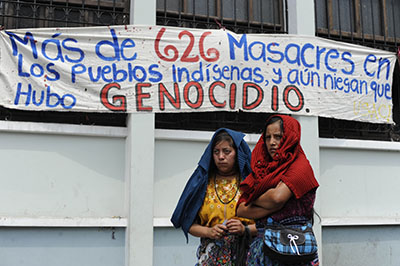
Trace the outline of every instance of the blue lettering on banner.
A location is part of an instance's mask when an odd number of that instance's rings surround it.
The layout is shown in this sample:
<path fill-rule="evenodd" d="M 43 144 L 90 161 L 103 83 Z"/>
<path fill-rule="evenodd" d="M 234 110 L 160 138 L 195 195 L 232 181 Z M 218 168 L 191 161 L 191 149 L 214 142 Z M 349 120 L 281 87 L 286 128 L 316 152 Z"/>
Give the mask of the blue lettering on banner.
<path fill-rule="evenodd" d="M 118 38 L 117 36 L 114 29 L 110 29 L 113 41 L 103 40 L 97 43 L 95 48 L 96 54 L 100 59 L 107 61 L 121 61 L 119 60 L 130 61 L 135 60 L 137 57 L 137 53 L 135 52 L 130 56 L 125 54 L 125 51 L 129 49 L 130 48 L 134 48 L 135 46 L 135 42 L 131 39 L 126 38 L 122 42 L 120 46 L 119 43 Z M 110 47 L 112 48 L 113 52 L 113 56 L 105 56 L 101 51 L 102 45 L 103 47 L 105 46 L 104 50 L 108 51 Z"/>
<path fill-rule="evenodd" d="M 286 61 L 290 64 L 297 64 L 299 67 L 301 64 L 299 55 L 300 53 L 300 46 L 294 43 L 290 43 L 286 46 L 285 51 L 285 55 Z M 295 57 L 290 59 L 289 52 L 292 47 L 295 51 Z"/>
<path fill-rule="evenodd" d="M 68 38 L 62 41 L 62 46 L 68 51 L 70 51 L 77 54 L 79 57 L 75 59 L 71 57 L 67 54 L 65 56 L 66 61 L 73 63 L 78 63 L 82 61 L 84 59 L 85 55 L 84 51 L 78 47 L 71 46 L 70 47 L 68 43 L 71 42 L 76 44 L 79 42 L 75 39 L 71 38 Z"/>
<path fill-rule="evenodd" d="M 55 33 L 50 39 L 46 39 L 42 42 L 40 51 L 44 58 L 51 61 L 55 61 L 76 63 L 81 62 L 84 58 L 84 54 L 83 50 L 78 47 L 69 46 L 69 42 L 78 43 L 78 41 L 72 38 L 68 38 L 62 41 L 55 38 L 61 37 L 61 33 Z M 39 55 L 37 46 L 37 42 L 34 37 L 32 33 L 26 32 L 23 38 L 19 37 L 16 33 L 6 31 L 10 39 L 12 47 L 12 52 L 13 56 L 19 56 L 23 53 L 18 53 L 18 43 L 28 47 L 30 50 L 34 59 L 38 59 Z M 51 49 L 51 55 L 48 53 Z M 53 47 L 53 49 L 47 47 Z M 57 52 L 54 54 L 54 50 Z M 28 54 L 23 54 L 26 56 Z"/>
<path fill-rule="evenodd" d="M 54 63 L 49 63 L 44 67 L 41 65 L 37 63 L 33 63 L 29 68 L 29 72 L 24 72 L 23 61 L 23 55 L 19 53 L 18 58 L 18 66 L 17 68 L 18 72 L 18 76 L 23 77 L 28 77 L 32 76 L 37 77 L 44 77 L 48 80 L 51 81 L 55 81 L 60 79 L 60 73 L 56 70 L 54 69 L 55 65 Z"/>
<path fill-rule="evenodd" d="M 364 71 L 367 76 L 373 77 L 375 74 L 375 72 L 370 72 L 368 68 L 369 63 L 375 63 L 377 60 L 375 55 L 371 54 L 367 56 L 364 62 Z"/>
<path fill-rule="evenodd" d="M 36 42 L 31 32 L 26 32 L 24 37 L 23 39 L 16 34 L 12 32 L 6 31 L 6 34 L 9 35 L 12 47 L 12 52 L 13 56 L 17 56 L 18 54 L 18 49 L 17 40 L 20 44 L 21 43 L 24 45 L 30 44 L 30 46 L 32 53 L 33 58 L 37 59 L 38 57 L 37 49 L 36 46 Z"/>
<path fill-rule="evenodd" d="M 266 57 L 265 50 L 266 52 L 265 44 L 259 41 L 258 41 L 251 43 L 249 46 L 249 53 L 252 60 L 257 61 L 262 59 L 264 63 L 266 61 Z M 255 46 L 255 45 L 260 46 L 261 49 L 252 48 Z M 257 50 L 259 51 L 259 55 L 257 56 L 254 51 L 258 51 Z"/>
<path fill-rule="evenodd" d="M 332 67 L 329 63 L 330 59 L 336 59 L 340 57 L 340 56 L 339 52 L 335 49 L 331 49 L 326 53 L 325 60 L 325 65 L 326 69 L 332 72 L 337 72 L 337 69 Z"/>
<path fill-rule="evenodd" d="M 310 64 L 306 62 L 306 60 L 305 53 L 307 49 L 313 49 L 315 48 L 314 45 L 310 44 L 311 43 L 308 43 L 304 44 L 304 45 L 301 50 L 301 61 L 305 67 L 309 68 L 313 68 L 314 66 L 314 64 Z"/>
<path fill-rule="evenodd" d="M 243 34 L 239 42 L 229 33 L 227 33 L 228 37 L 229 44 L 230 58 L 231 60 L 235 60 L 236 56 L 235 55 L 235 46 L 239 48 L 242 48 L 243 46 L 243 57 L 245 61 L 248 61 L 248 57 L 247 40 L 247 35 L 245 34 Z"/>
<path fill-rule="evenodd" d="M 307 43 L 300 45 L 296 43 L 289 43 L 282 47 L 278 42 L 265 43 L 258 41 L 250 42 L 246 34 L 241 35 L 240 39 L 236 39 L 232 34 L 227 33 L 229 48 L 230 60 L 259 61 L 279 64 L 284 61 L 289 64 L 307 68 L 319 70 L 323 67 L 329 72 L 336 73 L 339 71 L 346 75 L 353 75 L 355 71 L 355 64 L 352 59 L 352 55 L 349 51 L 340 52 L 336 49 L 327 49 L 323 47 L 316 46 L 310 43 Z M 381 68 L 386 68 L 387 70 L 386 74 L 389 74 L 390 67 L 387 65 L 390 61 L 386 60 L 380 64 Z M 310 82 L 302 82 L 306 84 Z"/>
<path fill-rule="evenodd" d="M 281 63 L 284 59 L 284 54 L 278 50 L 278 51 L 271 49 L 274 47 L 280 48 L 279 47 L 279 43 L 276 43 L 274 42 L 267 45 L 267 51 L 272 55 L 277 55 L 278 57 L 278 59 L 275 59 L 271 57 L 268 57 L 268 60 L 273 63 Z"/>
<path fill-rule="evenodd" d="M 75 96 L 62 90 L 66 80 L 72 85 L 86 83 L 88 88 L 95 90 L 95 85 L 120 83 L 120 87 L 128 90 L 136 87 L 136 94 L 141 93 L 139 102 L 152 96 L 147 90 L 155 83 L 164 82 L 168 87 L 172 84 L 187 83 L 183 88 L 187 92 L 188 106 L 192 108 L 200 108 L 200 102 L 193 102 L 189 95 L 190 90 L 203 90 L 204 83 L 213 83 L 218 87 L 229 87 L 236 101 L 236 91 L 243 82 L 247 88 L 265 91 L 269 89 L 278 91 L 278 87 L 288 87 L 285 97 L 295 93 L 304 101 L 302 93 L 312 87 L 334 91 L 339 93 L 370 96 L 366 101 L 391 100 L 391 59 L 375 54 L 360 53 L 355 50 L 344 51 L 344 49 L 330 44 L 325 47 L 318 46 L 319 41 L 315 43 L 288 38 L 279 43 L 280 38 L 265 42 L 254 35 L 238 35 L 226 32 L 226 39 L 229 50 L 229 58 L 213 61 L 200 59 L 187 65 L 183 59 L 194 59 L 193 55 L 199 51 L 205 55 L 209 53 L 213 40 L 205 43 L 201 41 L 198 50 L 193 50 L 193 42 L 196 46 L 198 42 L 196 35 L 180 35 L 179 40 L 183 36 L 193 36 L 188 46 L 164 43 L 165 51 L 172 47 L 185 51 L 181 61 L 163 62 L 152 60 L 151 52 L 136 46 L 138 41 L 127 37 L 111 28 L 105 32 L 105 37 L 91 44 L 85 40 L 82 46 L 78 40 L 59 32 L 47 36 L 39 35 L 35 36 L 30 32 L 16 33 L 6 31 L 12 51 L 11 60 L 15 59 L 16 68 L 13 75 L 20 79 L 14 82 L 17 86 L 14 102 L 15 106 L 22 106 L 73 109 L 77 101 Z M 251 97 L 244 100 L 245 106 L 258 107 L 258 102 L 247 104 Z M 291 104 L 292 109 L 303 110 L 295 104 Z M 215 106 L 219 108 L 222 102 L 215 101 Z M 62 82 L 47 84 L 62 78 Z M 146 110 L 150 106 L 143 105 L 141 110 Z M 198 99 L 202 99 L 203 95 L 199 93 Z M 229 102 L 230 106 L 234 106 L 235 102 Z M 164 74 L 170 70 L 164 80 Z M 274 108 L 278 108 L 277 100 Z M 91 56 L 85 61 L 87 55 Z"/>
<path fill-rule="evenodd" d="M 379 79 L 381 75 L 381 72 L 385 70 L 386 68 L 386 72 L 385 79 L 388 80 L 390 76 L 390 72 L 391 66 L 390 61 L 386 58 L 380 58 L 378 59 L 375 55 L 371 54 L 369 54 L 364 61 L 363 67 L 364 69 L 365 74 L 370 77 L 375 77 Z"/>
<path fill-rule="evenodd" d="M 342 60 L 350 65 L 350 70 L 345 69 L 342 69 L 342 73 L 349 75 L 351 75 L 353 74 L 355 69 L 355 65 L 354 61 L 350 59 L 352 57 L 351 53 L 347 52 L 344 52 L 342 55 Z"/>
<path fill-rule="evenodd" d="M 25 97 L 25 101 L 24 106 L 28 106 L 32 103 L 37 106 L 41 106 L 45 101 L 45 106 L 51 108 L 57 108 L 60 104 L 62 108 L 67 109 L 72 109 L 76 104 L 76 97 L 71 94 L 65 94 L 61 96 L 55 92 L 51 92 L 50 86 L 47 86 L 46 91 L 40 90 L 40 96 L 38 101 L 37 96 L 38 91 L 33 89 L 31 84 L 28 84 L 28 89 L 25 91 L 23 91 L 21 83 L 18 83 L 16 94 L 14 101 L 14 105 L 19 105 L 21 100 L 23 103 L 22 97 Z"/>
<path fill-rule="evenodd" d="M 273 71 L 274 73 L 277 77 L 277 79 L 272 79 L 272 81 L 276 84 L 280 84 L 282 81 L 282 69 L 278 68 L 279 69 L 273 68 Z"/>
<path fill-rule="evenodd" d="M 198 82 L 212 82 L 224 80 L 227 81 L 251 81 L 258 84 L 262 83 L 266 81 L 263 75 L 260 67 L 253 67 L 255 68 L 247 67 L 241 67 L 234 65 L 225 65 L 221 66 L 217 64 L 208 64 L 204 66 L 201 61 L 198 65 L 198 68 L 190 67 L 191 68 L 177 66 L 176 64 L 172 65 L 172 80 L 175 82 L 189 82 L 193 81 Z"/>
<path fill-rule="evenodd" d="M 76 64 L 71 67 L 71 82 L 75 84 L 77 79 L 80 75 L 84 78 L 89 78 L 93 82 L 104 81 L 108 83 L 116 82 L 120 83 L 125 81 L 132 82 L 143 82 L 147 81 L 154 82 L 159 82 L 162 80 L 163 76 L 161 72 L 157 70 L 160 67 L 156 64 L 152 64 L 146 68 L 146 67 L 139 65 L 133 65 L 132 63 L 128 63 L 125 67 L 121 66 L 116 63 L 112 63 L 114 64 L 108 65 L 99 66 L 95 68 L 91 66 L 87 67 L 83 64 Z"/>

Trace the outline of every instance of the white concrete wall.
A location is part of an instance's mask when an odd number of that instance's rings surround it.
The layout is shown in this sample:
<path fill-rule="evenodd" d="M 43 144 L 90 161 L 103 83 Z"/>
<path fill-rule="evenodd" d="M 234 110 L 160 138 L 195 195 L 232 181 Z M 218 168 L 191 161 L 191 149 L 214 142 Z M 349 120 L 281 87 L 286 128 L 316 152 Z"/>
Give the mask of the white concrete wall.
<path fill-rule="evenodd" d="M 384 265 L 399 266 L 399 257 L 396 252 L 400 250 L 400 227 L 396 226 L 400 223 L 399 211 L 397 205 L 400 195 L 397 190 L 400 185 L 400 143 L 350 140 L 320 139 L 316 141 L 320 149 L 319 165 L 320 171 L 319 181 L 321 185 L 318 195 L 319 209 L 322 227 L 322 240 L 320 247 L 320 252 L 324 259 L 324 265 L 335 266 L 349 265 L 364 266 L 383 265 L 378 262 L 384 261 Z M 181 230 L 176 230 L 170 227 L 169 219 L 186 181 L 193 170 L 212 133 L 210 132 L 156 131 L 155 184 L 155 220 L 154 265 L 193 265 L 195 261 L 195 253 L 198 243 L 198 239 L 192 237 L 187 245 Z M 259 135 L 251 135 L 246 137 L 252 148 Z M 381 257 L 381 252 L 385 257 Z"/>
<path fill-rule="evenodd" d="M 53 265 L 66 266 L 72 265 L 79 266 L 122 266 L 125 262 L 125 229 L 126 225 L 125 178 L 125 141 L 127 130 L 123 128 L 97 127 L 86 126 L 0 121 L 0 265 L 9 266 L 49 266 Z"/>
<path fill-rule="evenodd" d="M 108 219 L 125 216 L 124 196 L 125 170 L 124 154 L 126 129 L 100 128 L 85 126 L 74 126 L 51 124 L 10 122 L 0 120 L 0 167 L 1 171 L 0 180 L 0 202 L 9 204 L 0 204 L 0 216 L 3 222 L 32 219 L 62 219 L 66 220 L 70 218 L 92 220 Z"/>
<path fill-rule="evenodd" d="M 74 254 L 74 265 L 89 265 L 95 261 L 97 265 L 118 266 L 126 264 L 124 256 L 127 251 L 125 230 L 128 224 L 128 215 L 126 211 L 130 202 L 126 196 L 125 161 L 126 140 L 128 133 L 127 128 L 114 128 L 0 121 L 0 196 L 1 200 L 0 211 L 0 255 L 7 266 L 22 265 L 27 261 L 35 261 L 36 265 L 51 266 L 56 258 L 61 258 L 60 266 L 69 254 Z M 361 266 L 378 265 L 384 257 L 384 265 L 399 266 L 400 236 L 400 218 L 397 204 L 400 200 L 398 190 L 400 183 L 400 143 L 348 140 L 319 139 L 320 185 L 318 199 L 322 221 L 322 243 L 319 251 L 323 253 L 325 265 L 340 266 L 344 265 Z M 198 239 L 191 237 L 188 245 L 182 232 L 173 228 L 169 219 L 187 180 L 194 169 L 213 132 L 155 130 L 154 167 L 154 183 L 153 190 L 154 214 L 154 235 L 143 233 L 142 238 L 151 238 L 153 243 L 152 264 L 159 266 L 170 265 L 185 266 L 194 264 Z M 245 138 L 253 148 L 258 135 L 249 135 Z M 108 252 L 113 261 L 95 259 Z M 42 259 L 45 252 L 49 252 L 49 259 Z M 21 255 L 15 260 L 16 252 Z"/>
<path fill-rule="evenodd" d="M 400 224 L 400 211 L 399 207 L 400 195 L 398 188 L 400 183 L 400 143 L 371 141 L 326 139 L 321 139 L 321 161 L 320 165 L 321 169 L 321 203 L 323 207 L 320 214 L 325 218 L 324 225 L 331 226 L 343 225 L 376 224 Z"/>
<path fill-rule="evenodd" d="M 154 131 L 154 114 L 129 116 L 128 128 L 114 128 L 0 121 L 0 246 L 0 265 L 15 266 L 91 265 L 102 266 L 138 265 L 143 266 L 163 266 L 168 265 L 185 266 L 194 264 L 198 239 L 192 237 L 187 245 L 182 232 L 172 228 L 169 219 L 181 192 L 211 136 L 212 132 Z M 397 189 L 400 184 L 399 143 L 337 140 L 318 140 L 317 132 L 318 126 L 317 118 L 299 118 L 303 126 L 303 144 L 321 184 L 317 197 L 316 207 L 322 218 L 321 225 L 317 229 L 321 239 L 320 250 L 325 266 L 371 266 L 379 265 L 398 266 L 400 246 L 399 213 L 396 207 L 399 197 Z M 313 0 L 288 0 L 289 34 L 314 35 Z M 155 1 L 141 0 L 131 1 L 132 13 L 131 24 L 155 24 Z M 253 146 L 258 137 L 250 135 L 248 139 Z M 151 148 L 142 156 L 144 143 Z M 137 141 L 137 136 L 144 136 L 144 142 Z"/>
<path fill-rule="evenodd" d="M 324 139 L 320 139 L 320 155 L 321 183 L 320 194 L 321 212 L 323 228 L 322 248 L 325 265 L 336 266 L 348 265 L 357 266 L 382 265 L 400 265 L 400 214 L 399 204 L 400 196 L 398 189 L 400 185 L 400 143 L 371 141 Z"/>

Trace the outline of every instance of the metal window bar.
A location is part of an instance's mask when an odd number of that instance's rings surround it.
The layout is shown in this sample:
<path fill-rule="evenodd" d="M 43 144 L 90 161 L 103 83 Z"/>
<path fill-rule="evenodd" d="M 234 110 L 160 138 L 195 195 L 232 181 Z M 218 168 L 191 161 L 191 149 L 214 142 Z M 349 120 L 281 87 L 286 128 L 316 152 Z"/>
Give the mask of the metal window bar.
<path fill-rule="evenodd" d="M 252 4 L 252 0 L 248 0 L 247 3 L 247 21 L 248 27 L 250 27 L 250 23 L 252 15 L 251 15 L 252 13 L 250 9 L 251 9 L 252 5 L 251 2 Z M 236 13 L 236 10 L 235 11 Z"/>
<path fill-rule="evenodd" d="M 358 3 L 360 12 L 360 15 L 361 19 L 359 19 L 361 23 L 361 29 L 362 39 L 362 43 L 365 43 L 364 26 L 364 20 L 361 18 L 365 17 L 363 15 L 363 10 L 361 6 L 361 3 Z"/>
<path fill-rule="evenodd" d="M 54 0 L 47 1 L 43 0 L 0 0 L 0 25 L 6 29 L 48 27 L 85 26 L 96 26 L 107 25 L 128 24 L 129 20 L 129 0 L 115 0 L 111 1 L 89 0 L 66 0 L 68 1 Z M 49 111 L 25 111 L 5 108 L 0 106 L 0 120 L 21 121 L 29 121 L 53 123 L 63 123 L 89 125 L 120 126 L 126 126 L 126 114 L 102 113 L 59 112 Z"/>
<path fill-rule="evenodd" d="M 396 29 L 395 14 L 395 7 L 394 0 L 391 1 L 392 9 L 392 16 L 393 22 L 392 20 L 393 30 L 393 34 L 395 41 L 395 47 L 398 47 L 399 46 L 397 41 L 396 34 Z M 400 8 L 398 11 L 400 12 Z"/>
<path fill-rule="evenodd" d="M 389 50 L 395 52 L 399 44 L 400 37 L 396 31 L 396 20 L 399 16 L 400 6 L 396 6 L 394 0 L 350 0 L 349 5 L 350 25 L 343 25 L 346 19 L 340 16 L 340 6 L 335 10 L 333 9 L 334 1 L 340 2 L 340 0 L 315 0 L 316 35 L 321 37 L 368 46 L 379 49 Z M 375 140 L 400 141 L 400 78 L 399 67 L 396 65 L 393 82 L 393 118 L 396 124 L 392 125 L 386 124 L 378 124 L 366 123 L 325 118 L 319 118 L 319 131 L 320 137 L 349 138 Z M 373 22 L 368 33 L 366 16 L 371 16 L 369 23 Z M 332 22 L 334 17 L 340 17 L 336 27 Z M 380 14 L 381 18 L 376 19 L 375 14 Z M 350 32 L 343 31 L 344 28 L 349 28 Z M 378 9 L 374 8 L 374 4 L 378 4 Z M 361 5 L 366 2 L 365 8 Z M 389 34 L 393 32 L 393 37 Z M 323 10 L 324 3 L 326 8 Z M 388 12 L 385 10 L 392 10 Z M 392 17 L 390 20 L 390 13 Z"/>
<path fill-rule="evenodd" d="M 373 9 L 374 11 L 373 4 L 372 0 L 370 0 L 371 10 L 372 27 L 373 39 L 373 43 L 375 47 L 376 42 L 375 31 L 374 14 Z"/>
<path fill-rule="evenodd" d="M 337 3 L 338 13 L 337 11 L 338 15 L 338 20 L 339 36 L 342 41 L 343 36 L 342 35 L 342 27 L 341 12 L 341 2 L 340 0 L 336 0 L 338 1 Z"/>
<path fill-rule="evenodd" d="M 350 24 L 351 40 L 353 43 L 354 39 L 354 27 L 353 23 L 354 25 L 353 16 L 354 18 L 353 14 L 354 10 L 352 3 L 352 1 L 348 1 L 349 5 L 349 12 Z"/>
<path fill-rule="evenodd" d="M 274 27 L 274 31 L 276 31 L 276 23 L 275 25 L 276 18 L 276 14 L 277 13 L 273 12 L 273 17 Z M 273 0 L 272 3 L 272 10 L 275 10 L 276 6 L 275 8 L 275 1 Z"/>
<path fill-rule="evenodd" d="M 398 29 L 397 20 L 400 12 L 398 2 L 391 0 L 348 0 L 348 12 L 345 11 L 347 5 L 343 5 L 343 0 L 315 0 L 316 28 L 316 35 L 321 37 L 359 44 L 379 49 L 395 51 L 400 41 L 400 36 L 396 29 Z M 349 18 L 346 17 L 349 13 Z"/>
<path fill-rule="evenodd" d="M 0 3 L 0 24 L 8 29 L 19 28 L 53 27 L 88 26 L 114 25 L 121 24 L 127 24 L 129 16 L 129 4 L 128 0 L 99 1 L 100 0 L 70 0 L 66 1 L 56 0 L 47 1 L 41 0 L 28 0 L 24 1 L 18 0 L 2 0 Z"/>
<path fill-rule="evenodd" d="M 238 33 L 287 33 L 287 23 L 285 23 L 285 15 L 283 11 L 283 6 L 286 6 L 286 0 L 245 0 L 241 1 L 237 0 L 179 0 L 179 7 L 175 10 L 169 6 L 174 0 L 161 0 L 157 2 L 157 24 L 167 26 L 179 26 L 191 28 L 202 28 L 217 29 L 223 27 Z M 272 14 L 267 18 L 263 12 L 263 8 L 267 10 L 269 6 L 268 12 Z M 186 7 L 192 5 L 189 12 Z M 256 6 L 260 6 L 260 10 L 257 10 Z M 206 5 L 199 5 L 202 3 Z"/>
<path fill-rule="evenodd" d="M 386 2 L 387 1 L 384 1 L 380 3 L 382 8 L 378 11 L 380 11 L 381 25 L 381 32 L 383 32 L 383 38 L 384 46 L 386 46 L 386 40 L 388 33 L 388 25 L 387 18 L 385 13 L 386 7 L 387 9 Z"/>
<path fill-rule="evenodd" d="M 262 13 L 263 7 L 262 2 L 264 1 L 259 1 L 260 3 L 260 21 L 263 22 L 263 11 Z M 263 23 L 261 23 L 261 31 L 263 31 Z M 276 27 L 274 27 L 274 31 L 276 31 Z"/>

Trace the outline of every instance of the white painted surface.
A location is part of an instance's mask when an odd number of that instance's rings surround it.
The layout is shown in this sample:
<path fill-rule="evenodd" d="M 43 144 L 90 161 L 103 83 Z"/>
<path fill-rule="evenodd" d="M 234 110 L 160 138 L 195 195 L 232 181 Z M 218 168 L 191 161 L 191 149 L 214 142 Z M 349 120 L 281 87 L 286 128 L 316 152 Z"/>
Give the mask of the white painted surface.
<path fill-rule="evenodd" d="M 146 215 L 136 219 L 135 214 L 130 222 L 127 217 L 126 181 L 124 176 L 125 150 L 124 130 L 110 134 L 102 134 L 101 127 L 84 127 L 72 129 L 63 125 L 34 125 L 26 128 L 21 124 L 6 125 L 5 121 L 0 132 L 0 161 L 2 170 L 0 192 L 1 201 L 13 203 L 0 206 L 0 237 L 15 235 L 17 242 L 22 240 L 22 234 L 17 233 L 18 228 L 66 228 L 77 230 L 86 228 L 115 227 L 126 228 L 131 221 L 135 226 L 137 235 L 146 239 L 146 245 L 153 245 L 152 265 L 193 265 L 198 239 L 191 237 L 188 245 L 181 230 L 173 229 L 169 219 L 185 184 L 212 136 L 212 132 L 156 130 L 152 136 L 146 131 L 145 136 L 131 135 L 142 139 L 155 140 L 154 161 L 148 155 L 141 157 L 154 167 L 154 181 L 141 178 L 148 190 L 140 189 L 133 200 L 133 211 Z M 333 254 L 340 252 L 346 254 L 346 241 L 353 241 L 355 253 L 368 257 L 367 261 L 375 261 L 374 252 L 385 254 L 387 249 L 397 250 L 400 243 L 387 241 L 389 231 L 396 235 L 400 219 L 397 203 L 400 199 L 396 188 L 400 185 L 400 147 L 399 143 L 370 141 L 319 139 L 314 143 L 319 143 L 319 180 L 321 184 L 318 196 L 322 221 L 322 248 L 327 265 L 340 266 L 341 258 L 335 262 Z M 315 137 L 305 138 L 313 129 L 313 122 L 300 120 L 303 126 L 303 146 L 313 164 L 316 154 L 311 145 Z M 148 202 L 141 200 L 151 194 L 148 189 L 151 185 L 153 190 L 153 213 L 144 207 Z M 258 139 L 258 134 L 245 136 L 252 148 Z M 11 260 L 14 253 L 9 248 L 1 254 L 5 260 Z M 372 238 L 374 245 L 367 245 L 361 242 Z M 365 234 L 365 239 L 353 237 L 358 232 Z M 60 245 L 54 252 L 61 254 L 65 251 Z M 352 259 L 347 254 L 346 261 L 354 266 Z M 144 120 L 137 124 L 142 126 L 150 121 Z M 52 238 L 51 233 L 44 233 L 44 237 Z M 127 246 L 113 247 L 124 251 Z M 26 237 L 35 235 L 34 229 Z M 27 252 L 36 252 L 34 246 Z M 66 208 L 55 208 L 64 204 Z M 144 255 L 150 255 L 147 248 Z M 367 226 L 372 230 L 362 230 Z M 381 239 L 379 233 L 387 237 Z M 29 242 L 35 246 L 39 242 Z M 92 235 L 93 241 L 98 236 Z M 369 250 L 365 255 L 363 249 Z"/>
<path fill-rule="evenodd" d="M 105 266 L 124 266 L 124 229 L 120 228 L 20 228 L 0 228 L 0 266 Z"/>
<path fill-rule="evenodd" d="M 138 265 L 149 266 L 153 266 L 153 213 L 154 203 L 153 198 L 154 190 L 153 186 L 154 182 L 154 163 L 155 141 L 154 131 L 155 125 L 155 113 L 128 114 L 128 135 L 126 143 L 126 179 L 127 183 L 126 198 L 126 204 L 128 211 L 128 226 L 126 232 L 125 259 L 125 266 L 131 266 Z M 130 0 L 130 12 L 129 23 L 135 25 L 156 25 L 156 0 Z"/>
<path fill-rule="evenodd" d="M 125 138 L 127 135 L 127 128 L 120 127 L 95 126 L 66 124 L 48 123 L 22 122 L 8 121 L 0 121 L 0 132 L 28 133 L 49 134 L 56 135 L 83 136 L 106 137 Z"/>
<path fill-rule="evenodd" d="M 289 34 L 293 34 L 315 36 L 315 28 L 314 5 L 314 0 L 287 0 L 288 18 Z"/>
<path fill-rule="evenodd" d="M 331 227 L 324 229 L 324 239 L 323 244 L 324 262 L 330 266 L 342 266 L 346 265 L 357 266 L 376 266 L 374 265 L 396 266 L 400 265 L 400 256 L 398 255 L 400 252 L 400 226 L 363 226 L 361 227 L 343 227 L 337 228 Z"/>
<path fill-rule="evenodd" d="M 0 167 L 1 171 L 0 180 L 0 201 L 13 204 L 0 204 L 0 216 L 7 217 L 51 217 L 55 218 L 74 217 L 88 218 L 101 217 L 125 217 L 124 202 L 124 139 L 116 137 L 93 136 L 89 137 L 85 136 L 54 134 L 29 133 L 19 133 L 12 130 L 4 131 L 0 131 Z"/>
<path fill-rule="evenodd" d="M 400 193 L 398 193 L 398 188 L 400 184 L 400 153 L 395 148 L 389 151 L 384 147 L 380 150 L 367 148 L 361 149 L 358 147 L 355 149 L 348 147 L 347 149 L 341 148 L 321 148 L 321 196 L 322 203 L 321 215 L 325 218 L 333 217 L 354 218 L 372 217 L 381 218 L 398 218 L 400 214 L 398 206 L 398 202 L 400 202 Z"/>
<path fill-rule="evenodd" d="M 126 266 L 141 265 L 153 265 L 153 209 L 154 204 L 153 200 L 154 182 L 154 114 L 130 114 L 128 118 L 128 136 L 126 140 L 126 204 L 128 216 L 128 224 L 126 232 L 126 244 L 125 248 L 126 262 Z"/>

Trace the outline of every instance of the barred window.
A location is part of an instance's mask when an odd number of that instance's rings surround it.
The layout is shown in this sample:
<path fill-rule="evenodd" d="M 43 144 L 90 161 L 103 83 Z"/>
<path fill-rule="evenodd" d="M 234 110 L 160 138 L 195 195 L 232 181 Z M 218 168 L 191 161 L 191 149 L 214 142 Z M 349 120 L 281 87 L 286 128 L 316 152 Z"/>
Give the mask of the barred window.
<path fill-rule="evenodd" d="M 322 37 L 352 43 L 395 52 L 400 44 L 400 1 L 396 0 L 315 0 L 316 35 Z M 393 105 L 393 115 L 394 125 L 365 123 L 324 118 L 320 118 L 319 129 L 320 137 L 349 138 L 375 140 L 400 141 L 400 109 L 399 105 L 400 99 L 400 78 L 399 65 L 396 63 L 393 79 L 392 95 Z"/>
<path fill-rule="evenodd" d="M 48 1 L 40 0 L 27 0 L 23 1 L 15 0 L 2 0 L 0 3 L 0 24 L 4 26 L 8 29 L 23 28 L 54 27 L 78 27 L 104 25 L 129 24 L 129 18 L 128 13 L 129 11 L 129 0 L 108 0 L 104 1 L 90 0 L 71 0 L 67 1 L 53 0 Z"/>
<path fill-rule="evenodd" d="M 377 48 L 395 51 L 400 42 L 400 1 L 396 0 L 315 0 L 316 16 L 316 21 L 317 35 L 319 36 L 348 41 Z"/>
<path fill-rule="evenodd" d="M 127 24 L 129 23 L 129 0 L 69 0 L 65 1 L 55 0 L 0 0 L 0 25 L 6 29 L 49 27 L 76 27 Z M 52 123 L 63 123 L 89 125 L 122 126 L 126 126 L 126 114 L 102 113 L 65 112 L 43 111 L 25 111 L 5 108 L 0 106 L 0 120 L 45 122 Z"/>
<path fill-rule="evenodd" d="M 214 29 L 225 28 L 236 33 L 280 33 L 284 34 L 288 32 L 286 20 L 287 16 L 286 12 L 287 2 L 284 0 L 174 0 L 157 0 L 157 24 L 160 25 L 181 27 Z M 248 133 L 258 133 L 262 131 L 266 118 L 271 114 L 265 113 L 237 112 L 197 112 L 195 113 L 157 113 L 155 116 L 156 128 L 196 130 L 215 130 L 221 127 L 226 127 Z"/>
<path fill-rule="evenodd" d="M 280 0 L 178 0 L 157 0 L 157 24 L 161 25 L 172 26 L 196 28 L 218 28 L 223 27 L 238 33 L 257 33 L 261 32 L 266 33 L 287 33 L 287 26 L 284 22 L 285 15 L 284 10 L 284 1 Z"/>

